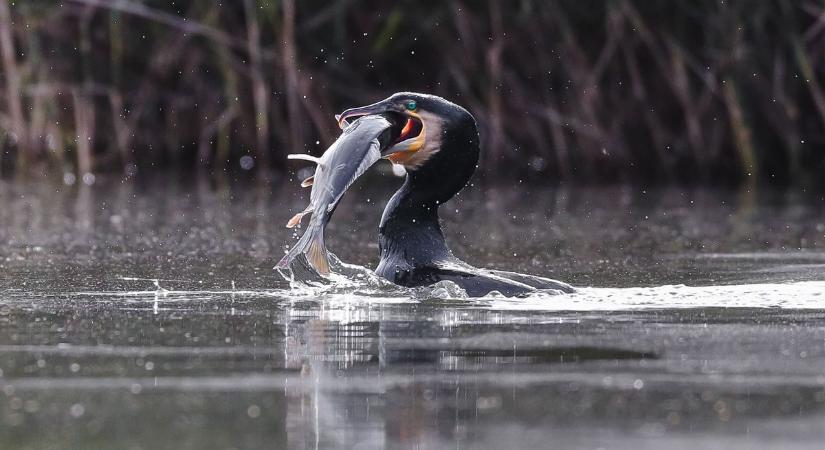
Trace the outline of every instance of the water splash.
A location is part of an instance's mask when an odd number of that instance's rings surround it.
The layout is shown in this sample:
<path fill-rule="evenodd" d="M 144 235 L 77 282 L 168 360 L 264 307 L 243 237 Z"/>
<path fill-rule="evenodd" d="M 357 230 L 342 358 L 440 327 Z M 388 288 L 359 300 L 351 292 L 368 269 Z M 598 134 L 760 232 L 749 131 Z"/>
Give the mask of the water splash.
<path fill-rule="evenodd" d="M 330 264 L 332 271 L 328 277 L 322 277 L 314 271 L 303 256 L 299 255 L 287 271 L 278 271 L 284 279 L 289 282 L 290 289 L 289 294 L 293 296 L 302 297 L 329 295 L 348 295 L 370 297 L 409 297 L 409 289 L 390 282 L 380 277 L 368 268 L 358 265 L 345 263 L 333 254 L 329 252 Z"/>
<path fill-rule="evenodd" d="M 578 288 L 576 293 L 564 295 L 555 290 L 537 291 L 528 295 L 516 297 L 506 297 L 497 292 L 492 292 L 483 297 L 469 298 L 464 290 L 451 281 L 443 281 L 430 286 L 407 288 L 395 285 L 379 277 L 371 270 L 366 267 L 345 263 L 331 254 L 333 274 L 322 284 L 315 277 L 296 282 L 296 276 L 290 277 L 290 294 L 305 297 L 322 297 L 327 301 L 344 300 L 348 302 L 367 301 L 408 302 L 412 303 L 429 302 L 440 302 L 446 305 L 503 310 L 546 311 L 593 311 L 715 307 L 811 309 L 825 308 L 825 281 L 698 286 L 670 285 L 647 287 L 613 288 L 587 287 Z"/>
<path fill-rule="evenodd" d="M 161 308 L 166 304 L 207 301 L 229 298 L 233 302 L 256 298 L 271 299 L 274 304 L 312 302 L 329 309 L 345 309 L 364 306 L 388 304 L 424 304 L 436 307 L 521 311 L 606 311 L 709 307 L 742 308 L 825 309 L 825 281 L 692 286 L 682 285 L 619 288 L 579 287 L 574 294 L 560 294 L 556 291 L 539 291 L 523 296 L 508 298 L 494 291 L 483 297 L 469 298 L 464 290 L 452 282 L 443 281 L 430 286 L 408 288 L 396 285 L 376 275 L 371 269 L 358 265 L 345 263 L 331 254 L 330 258 L 333 272 L 328 278 L 321 277 L 305 267 L 295 266 L 280 274 L 288 283 L 288 287 L 268 289 L 247 289 L 235 285 L 234 281 L 225 289 L 205 289 L 191 290 L 162 287 L 161 283 L 180 282 L 197 285 L 197 280 L 166 280 L 150 278 L 120 277 L 125 281 L 151 282 L 153 289 L 110 291 L 83 291 L 69 294 L 74 297 L 104 297 L 125 299 L 129 303 L 152 302 L 155 308 Z"/>
<path fill-rule="evenodd" d="M 489 308 L 504 310 L 545 311 L 591 311 L 698 308 L 718 307 L 727 308 L 771 308 L 794 309 L 825 309 L 825 281 L 779 283 L 695 286 L 677 285 L 668 285 L 648 287 L 614 288 L 601 288 L 595 287 L 579 288 L 575 294 L 549 296 L 541 291 L 522 298 L 494 298 L 489 301 Z"/>

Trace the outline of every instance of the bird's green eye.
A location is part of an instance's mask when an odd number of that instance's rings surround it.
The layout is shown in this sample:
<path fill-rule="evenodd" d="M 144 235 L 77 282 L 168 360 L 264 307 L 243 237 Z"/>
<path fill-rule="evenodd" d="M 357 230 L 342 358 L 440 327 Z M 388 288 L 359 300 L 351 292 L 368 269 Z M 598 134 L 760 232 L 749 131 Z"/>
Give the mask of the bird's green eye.
<path fill-rule="evenodd" d="M 406 102 L 405 106 L 407 110 L 413 111 L 417 108 L 417 104 L 416 101 L 412 100 L 410 100 Z"/>

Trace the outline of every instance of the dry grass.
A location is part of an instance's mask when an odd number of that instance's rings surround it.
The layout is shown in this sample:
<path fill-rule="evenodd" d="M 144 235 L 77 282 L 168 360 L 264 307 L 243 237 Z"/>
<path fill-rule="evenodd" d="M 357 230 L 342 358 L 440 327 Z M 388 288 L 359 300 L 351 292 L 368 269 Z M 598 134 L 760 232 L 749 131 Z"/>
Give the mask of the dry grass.
<path fill-rule="evenodd" d="M 825 169 L 825 75 L 825 4 L 813 1 L 562 1 L 421 2 L 252 0 L 217 2 L 134 0 L 67 0 L 60 6 L 45 0 L 18 1 L 0 0 L 0 143 L 5 151 L 0 168 L 5 173 L 76 173 L 115 171 L 146 173 L 166 166 L 186 171 L 196 168 L 222 173 L 239 171 L 239 157 L 249 154 L 257 164 L 251 172 L 265 179 L 285 169 L 284 154 L 296 151 L 320 152 L 338 134 L 332 115 L 345 107 L 368 103 L 400 89 L 440 93 L 470 108 L 481 124 L 485 149 L 481 167 L 518 178 L 591 182 L 612 181 L 811 184 L 817 182 Z"/>

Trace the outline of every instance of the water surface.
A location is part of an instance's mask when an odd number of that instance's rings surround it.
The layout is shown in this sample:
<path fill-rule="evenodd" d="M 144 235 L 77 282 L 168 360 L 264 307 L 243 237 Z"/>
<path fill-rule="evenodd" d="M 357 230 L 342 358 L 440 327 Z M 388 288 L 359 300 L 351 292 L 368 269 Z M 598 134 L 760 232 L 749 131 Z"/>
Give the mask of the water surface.
<path fill-rule="evenodd" d="M 443 208 L 445 231 L 458 256 L 477 265 L 554 277 L 579 286 L 578 294 L 467 299 L 449 285 L 409 290 L 380 282 L 364 268 L 377 264 L 376 229 L 382 207 L 391 193 L 391 182 L 361 182 L 338 209 L 327 234 L 330 248 L 349 265 L 332 285 L 292 285 L 271 269 L 296 236 L 282 226 L 309 196 L 291 183 L 266 187 L 166 182 L 144 184 L 105 182 L 90 186 L 0 184 L 0 443 L 0 448 L 565 448 L 820 448 L 825 435 L 825 230 L 822 197 L 813 194 L 616 187 L 565 189 L 473 186 Z"/>

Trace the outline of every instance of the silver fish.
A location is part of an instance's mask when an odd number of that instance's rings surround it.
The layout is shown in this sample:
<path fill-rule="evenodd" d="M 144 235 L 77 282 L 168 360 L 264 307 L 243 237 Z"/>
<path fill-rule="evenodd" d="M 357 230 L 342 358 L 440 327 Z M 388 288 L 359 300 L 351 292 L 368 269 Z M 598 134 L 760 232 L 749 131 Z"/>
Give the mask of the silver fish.
<path fill-rule="evenodd" d="M 290 219 L 286 226 L 292 228 L 299 225 L 304 215 L 313 214 L 304 234 L 285 256 L 277 263 L 276 268 L 288 268 L 299 255 L 304 254 L 307 261 L 320 275 L 328 275 L 330 271 L 329 259 L 324 239 L 324 231 L 335 208 L 345 192 L 359 176 L 383 156 L 381 152 L 390 144 L 394 123 L 387 117 L 380 115 L 366 115 L 345 126 L 342 134 L 325 152 L 320 158 L 304 154 L 290 154 L 287 159 L 299 159 L 315 162 L 317 166 L 314 175 L 301 182 L 302 187 L 312 186 L 309 205 Z"/>

